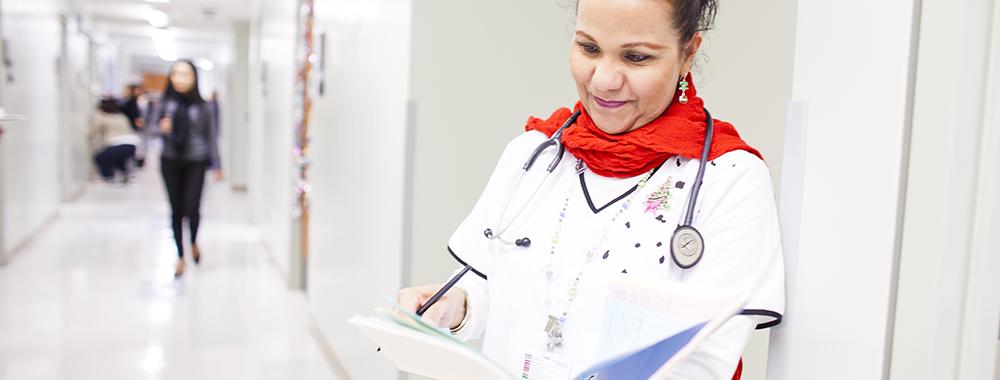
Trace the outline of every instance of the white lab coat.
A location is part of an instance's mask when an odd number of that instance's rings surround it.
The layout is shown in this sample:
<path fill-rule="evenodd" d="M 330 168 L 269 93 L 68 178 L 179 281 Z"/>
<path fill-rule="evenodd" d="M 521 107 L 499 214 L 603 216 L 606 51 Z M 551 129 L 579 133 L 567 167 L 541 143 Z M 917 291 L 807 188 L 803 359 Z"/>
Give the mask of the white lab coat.
<path fill-rule="evenodd" d="M 557 169 L 549 175 L 531 203 L 525 204 L 542 179 L 556 149 L 551 148 L 541 155 L 510 201 L 504 224 L 524 205 L 524 211 L 503 235 L 509 241 L 528 236 L 532 242 L 529 248 L 509 246 L 484 237 L 485 228 L 496 230 L 504 204 L 528 156 L 547 137 L 537 131 L 524 133 L 508 144 L 479 200 L 449 240 L 449 250 L 460 264 L 470 264 L 475 272 L 464 277 L 457 285 L 469 294 L 467 323 L 458 335 L 461 339 L 484 336 L 483 353 L 514 374 L 521 374 L 525 353 L 542 349 L 546 341 L 544 327 L 549 314 L 565 305 L 565 294 L 574 278 L 584 267 L 579 294 L 570 306 L 564 330 L 564 352 L 571 361 L 572 373 L 585 369 L 605 354 L 596 338 L 601 327 L 601 317 L 591 312 L 599 302 L 587 289 L 613 276 L 639 276 L 718 288 L 741 289 L 756 288 L 743 314 L 735 317 L 709 338 L 673 373 L 676 379 L 731 379 L 751 330 L 779 324 L 784 307 L 784 274 L 778 220 L 769 171 L 762 160 L 743 150 L 724 154 L 708 164 L 692 223 L 704 237 L 705 253 L 698 265 L 685 271 L 672 262 L 668 244 L 675 228 L 682 220 L 700 160 L 671 157 L 652 175 L 643 189 L 628 195 L 641 177 L 622 179 L 602 177 L 585 170 L 582 181 L 576 169 L 577 159 L 567 151 Z M 662 187 L 670 190 L 669 209 L 651 213 L 645 209 L 648 196 Z M 607 226 L 608 236 L 600 258 L 585 265 L 587 249 Z M 570 200 L 554 257 L 549 257 L 558 217 L 568 195 Z M 552 262 L 560 270 L 551 286 L 544 280 L 543 269 Z M 611 225 L 607 224 L 628 196 L 632 196 L 631 206 Z"/>

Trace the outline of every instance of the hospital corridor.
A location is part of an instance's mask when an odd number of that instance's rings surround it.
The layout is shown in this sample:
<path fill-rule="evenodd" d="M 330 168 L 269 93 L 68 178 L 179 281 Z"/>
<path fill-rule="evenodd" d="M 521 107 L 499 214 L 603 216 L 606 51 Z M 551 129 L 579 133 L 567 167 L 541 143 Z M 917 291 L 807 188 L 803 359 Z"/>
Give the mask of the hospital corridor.
<path fill-rule="evenodd" d="M 730 380 L 1000 380 L 1000 23 L 1000 0 L 769 0 L 0 0 L 0 380 L 416 380 L 611 379 Z"/>
<path fill-rule="evenodd" d="M 312 324 L 303 295 L 288 291 L 283 276 L 260 241 L 258 230 L 246 222 L 246 197 L 217 184 L 207 188 L 205 213 L 205 260 L 182 281 L 175 281 L 173 271 L 176 258 L 161 187 L 153 167 L 137 174 L 129 187 L 97 183 L 86 186 L 78 198 L 59 207 L 53 220 L 0 271 L 3 283 L 2 314 L 2 373 L 4 379 L 137 379 L 150 378 L 203 379 L 336 379 L 323 359 L 322 350 L 311 334 Z"/>

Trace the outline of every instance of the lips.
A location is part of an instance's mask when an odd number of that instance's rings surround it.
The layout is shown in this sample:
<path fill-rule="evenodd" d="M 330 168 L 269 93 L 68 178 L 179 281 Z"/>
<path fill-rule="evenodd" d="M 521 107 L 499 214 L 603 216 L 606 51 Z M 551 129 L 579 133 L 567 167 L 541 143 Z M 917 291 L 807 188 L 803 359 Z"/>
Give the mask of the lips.
<path fill-rule="evenodd" d="M 618 108 L 629 102 L 627 101 L 618 101 L 606 100 L 596 96 L 592 96 L 597 104 L 602 107 L 611 109 Z"/>

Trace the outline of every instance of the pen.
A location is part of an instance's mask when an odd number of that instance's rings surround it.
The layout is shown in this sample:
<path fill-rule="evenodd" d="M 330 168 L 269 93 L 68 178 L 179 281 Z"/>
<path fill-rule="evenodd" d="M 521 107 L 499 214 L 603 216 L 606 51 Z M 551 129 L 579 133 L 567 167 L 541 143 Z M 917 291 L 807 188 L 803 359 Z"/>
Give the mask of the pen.
<path fill-rule="evenodd" d="M 471 266 L 467 265 L 449 281 L 425 303 L 417 310 L 416 315 L 421 316 L 434 304 L 462 278 L 471 268 Z"/>
<path fill-rule="evenodd" d="M 450 280 L 424 304 L 417 310 L 416 315 L 421 316 L 449 290 L 471 269 L 471 266 L 467 265 Z M 377 352 L 381 352 L 381 348 L 379 345 Z"/>

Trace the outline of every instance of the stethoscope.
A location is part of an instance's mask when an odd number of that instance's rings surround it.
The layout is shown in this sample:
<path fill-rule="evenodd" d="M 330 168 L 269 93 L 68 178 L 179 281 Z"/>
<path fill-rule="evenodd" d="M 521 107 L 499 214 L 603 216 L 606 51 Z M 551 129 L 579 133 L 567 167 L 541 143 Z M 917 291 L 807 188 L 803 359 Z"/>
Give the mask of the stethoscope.
<path fill-rule="evenodd" d="M 559 164 L 566 150 L 560 139 L 564 130 L 575 122 L 581 113 L 577 110 L 552 136 L 538 145 L 522 168 L 518 178 L 508 194 L 495 231 L 491 228 L 484 229 L 484 234 L 487 239 L 522 248 L 529 248 L 532 242 L 527 236 L 511 241 L 501 236 L 518 217 L 537 194 L 547 178 Z M 704 175 L 713 136 L 713 120 L 708 110 L 704 109 L 706 116 L 706 135 L 698 171 L 688 201 L 684 222 L 675 229 L 671 239 L 671 256 L 676 265 L 684 269 L 688 269 L 699 263 L 704 251 L 704 241 L 702 235 L 692 224 L 695 206 Z M 554 145 L 557 150 L 555 156 L 546 168 L 546 173 L 529 198 L 521 207 L 505 227 L 503 221 L 511 199 L 520 186 L 521 181 L 544 150 Z M 456 274 L 436 293 L 418 309 L 417 315 L 422 315 L 462 278 L 466 274 L 473 268 L 467 264 Z"/>
<path fill-rule="evenodd" d="M 485 228 L 484 235 L 487 239 L 495 240 L 503 244 L 524 248 L 530 247 L 531 241 L 527 236 L 510 241 L 502 236 L 531 202 L 544 184 L 548 177 L 560 163 L 565 153 L 565 148 L 561 141 L 562 132 L 575 122 L 582 111 L 576 111 L 553 135 L 538 145 L 525 163 L 514 185 L 508 193 L 497 224 L 495 228 Z M 706 115 L 706 133 L 696 178 L 692 186 L 688 199 L 685 217 L 683 223 L 676 228 L 671 238 L 670 247 L 672 259 L 680 268 L 688 269 L 696 265 L 704 254 L 704 239 L 698 230 L 692 225 L 695 207 L 703 180 L 713 137 L 714 126 L 712 117 L 708 110 L 703 108 Z M 505 226 L 504 221 L 511 199 L 520 187 L 522 181 L 540 155 L 553 144 L 556 148 L 556 153 L 547 167 L 545 174 L 528 199 L 519 209 Z"/>

